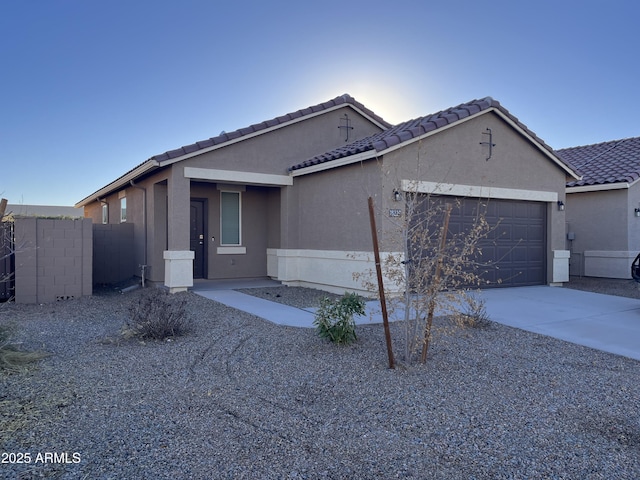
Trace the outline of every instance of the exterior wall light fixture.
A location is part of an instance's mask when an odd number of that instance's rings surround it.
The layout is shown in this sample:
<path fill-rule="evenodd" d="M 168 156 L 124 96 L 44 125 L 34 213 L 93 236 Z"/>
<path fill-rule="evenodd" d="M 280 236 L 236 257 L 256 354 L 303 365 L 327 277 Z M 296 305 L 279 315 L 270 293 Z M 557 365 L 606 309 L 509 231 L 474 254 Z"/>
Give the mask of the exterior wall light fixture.
<path fill-rule="evenodd" d="M 635 208 L 634 213 L 635 217 L 640 217 L 640 208 Z"/>
<path fill-rule="evenodd" d="M 402 199 L 402 195 L 401 192 L 396 189 L 394 189 L 393 194 L 393 200 L 397 202 L 398 202 Z"/>
<path fill-rule="evenodd" d="M 559 200 L 557 203 L 558 209 L 559 211 L 563 211 L 565 210 L 565 206 L 564 202 Z"/>

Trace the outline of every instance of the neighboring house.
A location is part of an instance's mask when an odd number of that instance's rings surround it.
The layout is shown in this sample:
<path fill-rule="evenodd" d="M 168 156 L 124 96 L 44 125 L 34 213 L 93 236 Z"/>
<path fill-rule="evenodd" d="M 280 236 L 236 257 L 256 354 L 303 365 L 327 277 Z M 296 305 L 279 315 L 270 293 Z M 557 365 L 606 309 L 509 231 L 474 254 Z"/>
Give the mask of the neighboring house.
<path fill-rule="evenodd" d="M 78 203 L 95 222 L 133 222 L 136 263 L 146 266 L 148 280 L 163 281 L 173 292 L 191 287 L 194 278 L 235 278 L 269 276 L 290 285 L 310 286 L 336 292 L 361 289 L 352 274 L 373 267 L 367 197 L 375 198 L 383 253 L 402 251 L 402 247 L 390 233 L 391 218 L 398 210 L 395 192 L 435 193 L 471 202 L 489 198 L 491 222 L 499 224 L 500 237 L 483 257 L 494 260 L 500 268 L 493 279 L 502 278 L 502 285 L 555 284 L 568 281 L 568 253 L 565 249 L 565 217 L 559 202 L 564 202 L 565 182 L 580 178 L 574 169 L 497 102 L 488 97 L 393 127 L 347 94 L 322 104 L 153 157 Z"/>
<path fill-rule="evenodd" d="M 83 209 L 70 206 L 33 205 L 12 204 L 8 204 L 6 210 L 6 215 L 29 217 L 47 217 L 51 218 L 56 217 L 60 217 L 72 219 L 75 218 L 81 218 L 84 216 Z"/>
<path fill-rule="evenodd" d="M 583 175 L 583 179 L 567 182 L 567 242 L 572 253 L 571 274 L 597 277 L 618 278 L 631 278 L 631 264 L 640 250 L 640 137 L 636 137 L 558 150 L 558 155 L 575 165 Z"/>

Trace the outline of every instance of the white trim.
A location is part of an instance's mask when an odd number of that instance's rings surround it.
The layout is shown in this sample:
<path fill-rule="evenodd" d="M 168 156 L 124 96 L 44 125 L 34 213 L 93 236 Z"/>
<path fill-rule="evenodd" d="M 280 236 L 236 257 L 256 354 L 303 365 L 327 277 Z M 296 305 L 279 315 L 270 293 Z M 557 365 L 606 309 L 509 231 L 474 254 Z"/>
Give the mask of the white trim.
<path fill-rule="evenodd" d="M 377 157 L 378 153 L 374 150 L 364 152 L 346 157 L 337 160 L 333 160 L 302 168 L 291 171 L 289 175 L 292 177 L 296 177 L 331 169 L 367 160 Z"/>
<path fill-rule="evenodd" d="M 280 175 L 241 171 L 223 170 L 192 167 L 184 167 L 184 178 L 195 179 L 248 184 L 286 186 L 293 185 L 293 179 L 288 175 Z"/>
<path fill-rule="evenodd" d="M 534 201 L 551 202 L 557 202 L 558 198 L 558 192 L 518 189 L 494 187 L 453 184 L 424 181 L 404 180 L 401 181 L 401 189 L 406 192 L 425 193 L 466 197 L 482 198 L 505 199 Z"/>
<path fill-rule="evenodd" d="M 373 293 L 366 290 L 362 280 L 375 281 L 375 265 L 373 252 L 300 249 L 269 249 L 267 251 L 267 275 L 290 286 L 305 286 L 341 294 L 347 291 L 354 291 L 369 296 Z M 402 287 L 385 275 L 384 279 L 385 289 L 390 292 L 397 292 L 402 291 Z M 383 263 L 391 254 L 399 260 L 403 258 L 403 252 L 380 252 Z M 354 274 L 361 274 L 361 280 L 354 280 Z"/>
<path fill-rule="evenodd" d="M 600 191 L 626 189 L 630 188 L 630 184 L 625 182 L 623 183 L 604 184 L 567 187 L 566 190 L 566 194 L 575 193 L 591 192 Z"/>
<path fill-rule="evenodd" d="M 175 293 L 184 291 L 193 286 L 193 261 L 196 254 L 192 251 L 177 251 L 169 250 L 163 252 L 163 258 L 165 262 L 165 279 L 164 283 L 169 289 L 170 293 Z"/>
<path fill-rule="evenodd" d="M 587 250 L 583 252 L 583 275 L 593 277 L 616 278 L 627 279 L 631 279 L 631 271 L 630 266 L 637 254 L 637 251 L 614 251 L 592 250 Z"/>
<path fill-rule="evenodd" d="M 552 252 L 553 256 L 552 261 L 552 284 L 562 285 L 561 284 L 567 282 L 570 280 L 569 271 L 570 250 L 553 250 Z"/>
<path fill-rule="evenodd" d="M 224 255 L 231 254 L 246 254 L 246 247 L 240 246 L 219 246 L 221 247 L 217 247 L 216 252 L 218 254 Z"/>

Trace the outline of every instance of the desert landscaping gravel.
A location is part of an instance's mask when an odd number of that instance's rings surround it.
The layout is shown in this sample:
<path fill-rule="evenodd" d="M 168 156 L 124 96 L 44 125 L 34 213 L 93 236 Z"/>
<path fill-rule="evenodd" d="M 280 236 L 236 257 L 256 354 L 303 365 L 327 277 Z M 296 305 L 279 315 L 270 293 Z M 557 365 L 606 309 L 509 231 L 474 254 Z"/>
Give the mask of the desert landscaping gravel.
<path fill-rule="evenodd" d="M 165 341 L 125 340 L 118 335 L 128 317 L 128 305 L 140 295 L 140 289 L 123 294 L 105 290 L 90 297 L 44 305 L 0 305 L 0 323 L 17 325 L 16 338 L 26 350 L 44 350 L 51 355 L 24 373 L 0 373 L 0 438 L 2 457 L 0 478 L 121 479 L 392 479 L 532 479 L 640 479 L 640 365 L 637 361 L 497 324 L 460 331 L 454 336 L 436 336 L 426 364 L 389 369 L 381 325 L 359 325 L 357 343 L 338 347 L 318 338 L 313 330 L 278 326 L 191 293 L 184 293 L 192 329 L 188 335 Z M 306 289 L 282 287 L 252 293 L 297 306 L 314 306 L 319 294 Z M 18 454 L 29 454 L 30 463 L 15 463 Z M 626 281 L 624 288 L 637 292 L 636 285 Z"/>

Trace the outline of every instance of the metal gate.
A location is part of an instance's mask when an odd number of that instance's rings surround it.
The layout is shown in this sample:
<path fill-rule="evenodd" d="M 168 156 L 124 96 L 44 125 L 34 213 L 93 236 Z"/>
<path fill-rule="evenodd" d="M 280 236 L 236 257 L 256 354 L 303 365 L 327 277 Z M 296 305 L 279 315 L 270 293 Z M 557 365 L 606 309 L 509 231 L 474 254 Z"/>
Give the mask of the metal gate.
<path fill-rule="evenodd" d="M 0 302 L 4 302 L 14 297 L 15 262 L 14 249 L 14 226 L 13 222 L 0 222 Z"/>

